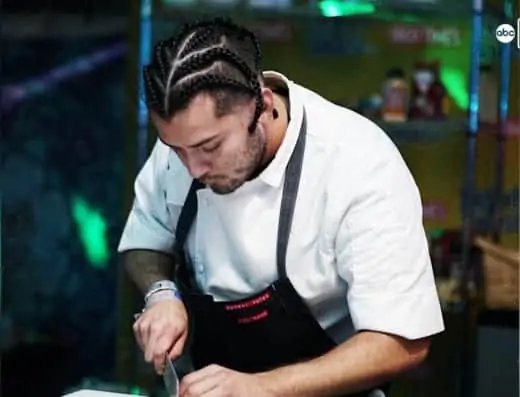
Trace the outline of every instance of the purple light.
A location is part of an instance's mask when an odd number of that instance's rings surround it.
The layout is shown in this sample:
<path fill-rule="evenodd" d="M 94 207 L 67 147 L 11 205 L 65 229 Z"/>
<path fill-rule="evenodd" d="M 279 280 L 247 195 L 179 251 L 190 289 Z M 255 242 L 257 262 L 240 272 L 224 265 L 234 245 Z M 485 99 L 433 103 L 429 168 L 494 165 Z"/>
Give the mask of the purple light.
<path fill-rule="evenodd" d="M 1 87 L 1 108 L 10 108 L 20 102 L 33 95 L 45 92 L 57 84 L 65 80 L 86 74 L 100 66 L 123 55 L 126 49 L 126 43 L 119 43 L 95 52 L 86 56 L 81 57 L 69 63 L 57 67 L 50 70 L 45 73 L 18 84 L 8 85 Z"/>

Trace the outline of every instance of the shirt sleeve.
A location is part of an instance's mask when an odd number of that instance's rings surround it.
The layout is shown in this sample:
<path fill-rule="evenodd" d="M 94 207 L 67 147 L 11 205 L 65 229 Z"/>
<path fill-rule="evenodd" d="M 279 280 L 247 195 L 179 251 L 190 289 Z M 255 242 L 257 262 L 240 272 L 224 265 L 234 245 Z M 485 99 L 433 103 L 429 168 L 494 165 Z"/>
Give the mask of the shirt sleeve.
<path fill-rule="evenodd" d="M 348 284 L 347 300 L 355 330 L 369 330 L 393 334 L 409 339 L 418 339 L 444 331 L 444 325 L 430 259 L 427 240 L 422 221 L 422 206 L 419 192 L 411 174 L 396 148 L 389 141 L 372 148 L 369 154 L 363 157 L 364 166 L 360 170 L 355 186 L 348 188 L 355 191 L 345 200 L 348 204 L 339 225 L 335 247 L 339 274 Z"/>
<path fill-rule="evenodd" d="M 134 184 L 135 196 L 132 208 L 128 217 L 118 248 L 119 252 L 135 249 L 145 249 L 168 253 L 173 251 L 175 225 L 172 224 L 172 220 L 167 210 L 165 190 L 163 184 L 168 161 L 168 152 L 169 148 L 158 141 L 155 145 L 150 156 L 139 173 Z"/>

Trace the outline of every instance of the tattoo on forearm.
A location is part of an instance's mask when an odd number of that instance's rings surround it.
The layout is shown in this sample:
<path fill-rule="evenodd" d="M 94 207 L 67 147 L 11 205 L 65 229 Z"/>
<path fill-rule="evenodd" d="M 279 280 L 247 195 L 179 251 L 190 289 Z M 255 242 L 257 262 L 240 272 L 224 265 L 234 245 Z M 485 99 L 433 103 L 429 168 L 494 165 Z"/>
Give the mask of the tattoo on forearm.
<path fill-rule="evenodd" d="M 170 256 L 164 253 L 148 250 L 132 250 L 124 253 L 123 256 L 123 260 L 125 267 L 129 274 L 130 278 L 134 281 L 141 292 L 145 293 L 152 284 L 158 281 L 172 278 L 173 272 L 173 268 L 175 260 L 173 256 Z"/>

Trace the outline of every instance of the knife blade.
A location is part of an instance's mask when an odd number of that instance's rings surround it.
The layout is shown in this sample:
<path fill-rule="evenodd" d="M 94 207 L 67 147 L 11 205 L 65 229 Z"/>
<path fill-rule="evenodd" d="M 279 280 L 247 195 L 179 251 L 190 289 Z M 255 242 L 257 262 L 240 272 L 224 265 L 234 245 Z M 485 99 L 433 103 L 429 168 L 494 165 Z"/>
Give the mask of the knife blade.
<path fill-rule="evenodd" d="M 167 358 L 166 361 L 166 365 L 163 377 L 164 384 L 169 397 L 179 397 L 179 380 L 175 369 L 171 359 Z"/>

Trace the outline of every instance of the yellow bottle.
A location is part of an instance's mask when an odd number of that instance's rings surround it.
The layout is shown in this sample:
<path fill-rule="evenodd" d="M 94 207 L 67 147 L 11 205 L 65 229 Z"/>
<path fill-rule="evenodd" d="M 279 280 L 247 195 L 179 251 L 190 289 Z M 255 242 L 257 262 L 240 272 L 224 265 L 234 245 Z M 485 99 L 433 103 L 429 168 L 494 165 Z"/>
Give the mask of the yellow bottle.
<path fill-rule="evenodd" d="M 403 122 L 407 120 L 408 116 L 409 92 L 409 86 L 405 78 L 404 72 L 399 68 L 393 68 L 388 71 L 383 88 L 382 98 L 383 100 L 381 112 L 381 116 L 383 120 L 393 122 Z"/>

